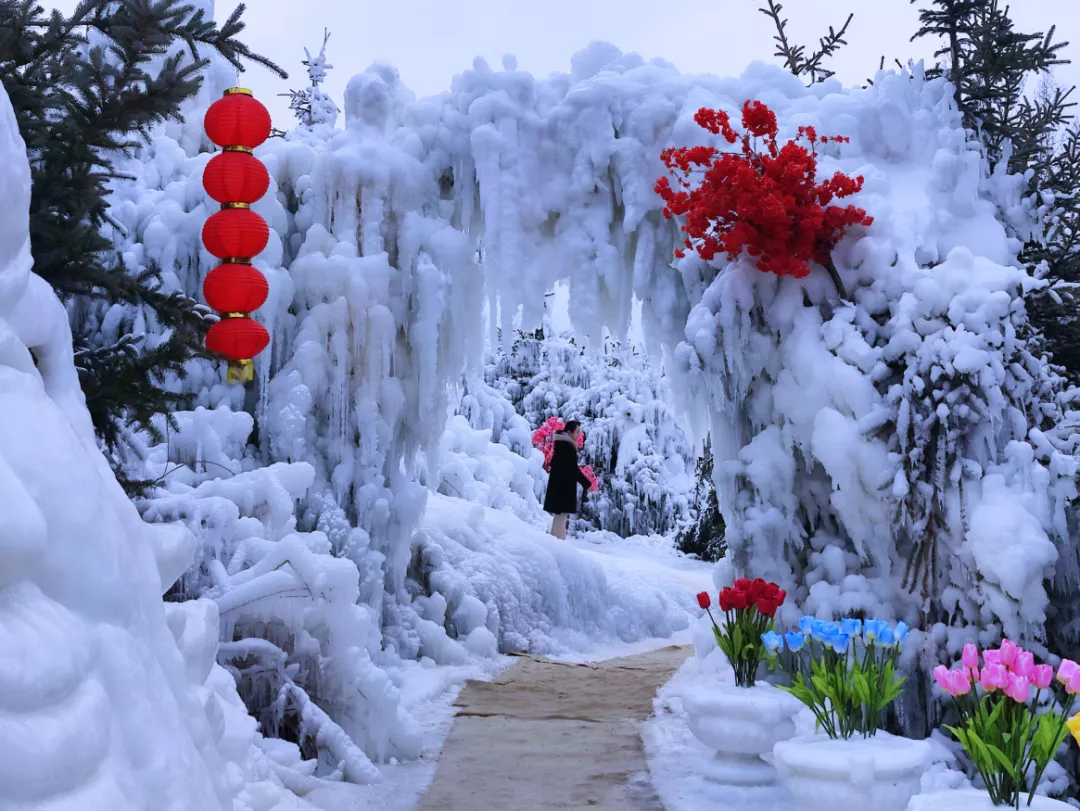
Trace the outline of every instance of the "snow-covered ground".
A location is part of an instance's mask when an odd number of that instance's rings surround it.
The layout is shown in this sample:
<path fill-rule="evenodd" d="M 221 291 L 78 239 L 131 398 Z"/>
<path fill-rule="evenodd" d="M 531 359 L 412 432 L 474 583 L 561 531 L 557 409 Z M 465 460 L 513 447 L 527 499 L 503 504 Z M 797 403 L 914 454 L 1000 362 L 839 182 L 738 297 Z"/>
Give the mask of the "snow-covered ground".
<path fill-rule="evenodd" d="M 767 788 L 752 788 L 722 785 L 706 778 L 715 752 L 696 739 L 690 731 L 682 705 L 682 695 L 687 688 L 704 684 L 729 685 L 734 683 L 733 672 L 712 640 L 708 620 L 695 623 L 696 651 L 659 691 L 654 702 L 654 715 L 643 725 L 643 737 L 653 784 L 667 811 L 740 811 L 751 808 L 757 811 L 791 811 L 795 806 L 790 796 L 779 786 Z M 930 738 L 933 753 L 931 765 L 922 780 L 922 792 L 969 787 L 970 783 L 964 774 L 954 768 L 957 764 L 954 755 L 939 732 Z M 814 719 L 809 710 L 805 709 L 796 717 L 796 735 L 814 733 Z"/>
<path fill-rule="evenodd" d="M 501 578 L 518 578 L 531 584 L 536 601 L 516 600 L 517 594 L 529 595 L 529 587 L 506 589 L 501 596 L 515 599 L 512 604 L 500 601 L 501 615 L 513 628 L 532 621 L 548 633 L 531 635 L 532 651 L 560 662 L 591 662 L 635 654 L 665 646 L 690 644 L 692 628 L 700 613 L 693 595 L 712 586 L 712 566 L 675 553 L 670 538 L 652 537 L 619 538 L 609 533 L 595 532 L 560 541 L 510 515 L 453 498 L 432 496 L 417 537 L 469 562 L 469 592 L 492 596 L 490 586 Z M 488 660 L 477 656 L 465 664 L 436 667 L 430 659 L 406 663 L 390 672 L 401 692 L 402 707 L 421 723 L 424 754 L 415 761 L 381 766 L 381 781 L 370 785 L 335 784 L 319 788 L 304 798 L 324 811 L 348 811 L 377 808 L 381 811 L 410 811 L 417 806 L 434 774 L 438 753 L 454 719 L 453 703 L 467 679 L 489 680 L 515 661 L 507 655 Z M 563 625 L 527 612 L 544 610 L 543 605 L 564 607 Z M 468 538 L 469 551 L 458 545 L 458 538 Z M 626 613 L 607 610 L 618 603 Z M 584 609 L 596 610 L 591 616 L 580 612 Z M 585 634 L 597 634 L 593 643 Z M 654 631 L 667 634 L 642 636 Z"/>

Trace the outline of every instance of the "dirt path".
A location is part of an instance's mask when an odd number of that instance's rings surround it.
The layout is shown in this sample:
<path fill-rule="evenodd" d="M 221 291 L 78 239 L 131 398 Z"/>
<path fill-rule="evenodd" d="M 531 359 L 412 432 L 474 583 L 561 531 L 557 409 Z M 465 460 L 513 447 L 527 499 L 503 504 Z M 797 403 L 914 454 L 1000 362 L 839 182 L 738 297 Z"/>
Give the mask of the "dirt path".
<path fill-rule="evenodd" d="M 650 784 L 638 725 L 650 715 L 655 692 L 690 655 L 690 647 L 671 647 L 645 654 L 609 660 L 593 665 L 570 665 L 525 658 L 492 682 L 469 682 L 457 701 L 458 713 L 441 755 L 435 776 L 419 811 L 541 811 L 548 809 L 595 809 L 599 811 L 664 811 Z"/>

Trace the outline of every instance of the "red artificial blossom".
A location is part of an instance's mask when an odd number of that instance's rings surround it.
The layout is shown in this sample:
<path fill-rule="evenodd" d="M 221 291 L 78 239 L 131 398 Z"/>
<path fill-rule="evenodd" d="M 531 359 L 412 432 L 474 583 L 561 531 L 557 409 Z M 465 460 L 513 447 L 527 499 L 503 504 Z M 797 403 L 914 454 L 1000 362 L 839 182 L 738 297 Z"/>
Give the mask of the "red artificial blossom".
<path fill-rule="evenodd" d="M 743 135 L 739 135 L 731 126 L 727 112 L 702 107 L 694 119 L 703 128 L 733 144 L 741 140 L 740 152 L 723 152 L 708 146 L 666 148 L 661 159 L 681 188 L 673 187 L 668 177 L 661 177 L 654 188 L 665 202 L 664 217 L 686 217 L 680 230 L 686 235 L 684 246 L 708 262 L 721 252 L 733 260 L 744 250 L 755 259 L 758 270 L 799 278 L 808 276 L 810 261 L 825 266 L 842 296 L 844 291 L 830 253 L 851 225 L 871 226 L 873 219 L 860 207 L 831 205 L 832 200 L 848 197 L 861 190 L 864 177 L 852 178 L 840 172 L 819 184 L 816 179 L 817 161 L 816 147 L 820 143 L 847 143 L 849 138 L 818 136 L 813 126 L 800 127 L 796 138 L 781 146 L 777 142 L 778 127 L 775 115 L 764 103 L 747 100 L 742 109 Z M 700 174 L 699 182 L 691 182 L 691 174 Z M 677 258 L 685 255 L 683 250 L 675 250 Z"/>
<path fill-rule="evenodd" d="M 543 467 L 545 471 L 550 471 L 550 464 L 554 449 L 554 434 L 561 432 L 565 429 L 565 423 L 557 417 L 550 417 L 544 424 L 534 431 L 532 438 L 532 444 L 544 454 L 544 460 Z M 594 492 L 598 490 L 598 479 L 589 465 L 580 468 L 582 473 L 590 482 L 589 492 Z M 579 451 L 584 447 L 584 434 L 578 434 L 577 443 Z"/>
<path fill-rule="evenodd" d="M 718 624 L 711 611 L 711 599 L 708 591 L 696 594 L 699 606 L 708 613 L 718 645 L 733 667 L 736 685 L 740 687 L 753 687 L 760 662 L 766 657 L 763 635 L 774 629 L 773 617 L 786 598 L 786 592 L 776 584 L 759 578 L 752 580 L 743 578 L 735 581 L 732 586 L 721 590 L 718 601 L 720 610 L 724 612 L 724 620 Z"/>

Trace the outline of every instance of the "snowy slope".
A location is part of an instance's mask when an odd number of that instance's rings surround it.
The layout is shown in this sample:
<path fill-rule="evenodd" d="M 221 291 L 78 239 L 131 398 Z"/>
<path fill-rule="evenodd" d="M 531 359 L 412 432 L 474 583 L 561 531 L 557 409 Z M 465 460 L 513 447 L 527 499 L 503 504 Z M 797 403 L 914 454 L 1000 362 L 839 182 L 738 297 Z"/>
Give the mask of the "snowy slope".
<path fill-rule="evenodd" d="M 418 560 L 417 582 L 428 584 L 430 593 L 417 599 L 422 616 L 440 629 L 450 624 L 468 648 L 480 653 L 497 647 L 504 652 L 527 652 L 540 655 L 586 652 L 599 645 L 637 642 L 649 638 L 666 638 L 689 627 L 689 618 L 700 613 L 693 594 L 707 587 L 708 566 L 677 557 L 668 541 L 656 539 L 653 546 L 625 547 L 597 532 L 597 540 L 608 540 L 608 545 L 568 544 L 526 524 L 510 514 L 432 494 L 414 542 Z"/>
<path fill-rule="evenodd" d="M 7 210 L 0 231 L 0 414 L 0 579 L 0 645 L 5 653 L 0 671 L 0 739 L 6 746 L 0 761 L 0 807 L 11 809 L 217 809 L 231 805 L 208 717 L 190 685 L 161 600 L 164 581 L 179 574 L 185 564 L 164 554 L 170 546 L 193 549 L 192 538 L 171 528 L 145 526 L 112 475 L 96 445 L 75 372 L 67 314 L 48 286 L 31 272 L 27 213 L 30 199 L 29 166 L 8 97 L 0 89 L 0 193 Z"/>

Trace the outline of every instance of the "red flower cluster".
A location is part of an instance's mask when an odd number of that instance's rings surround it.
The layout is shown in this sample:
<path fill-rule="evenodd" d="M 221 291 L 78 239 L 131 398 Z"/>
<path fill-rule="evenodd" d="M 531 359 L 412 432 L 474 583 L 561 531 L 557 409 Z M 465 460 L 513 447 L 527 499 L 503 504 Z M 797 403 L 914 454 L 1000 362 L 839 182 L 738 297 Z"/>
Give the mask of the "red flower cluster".
<path fill-rule="evenodd" d="M 557 417 L 550 417 L 544 424 L 534 431 L 532 438 L 532 445 L 544 453 L 544 467 L 546 471 L 549 467 L 554 450 L 554 434 L 561 432 L 565 429 L 565 424 Z M 579 434 L 577 442 L 579 450 L 584 446 L 584 434 Z"/>
<path fill-rule="evenodd" d="M 532 444 L 544 454 L 544 461 L 543 466 L 546 471 L 550 471 L 550 464 L 554 449 L 554 434 L 565 430 L 565 424 L 557 417 L 550 417 L 541 427 L 535 430 L 532 436 Z M 598 480 L 591 467 L 587 465 L 580 468 L 583 474 L 590 482 L 589 492 L 594 492 L 598 490 Z M 584 434 L 578 434 L 577 445 L 579 450 L 584 447 Z"/>
<path fill-rule="evenodd" d="M 695 250 L 707 262 L 723 251 L 733 260 L 745 249 L 755 260 L 759 270 L 801 278 L 808 275 L 810 261 L 831 267 L 831 251 L 852 224 L 868 226 L 874 221 L 862 208 L 831 206 L 832 199 L 849 197 L 862 189 L 863 177 L 852 178 L 839 172 L 821 183 L 816 183 L 817 143 L 848 142 L 847 137 L 819 137 L 813 127 L 800 127 L 797 138 L 780 147 L 777 143 L 778 128 L 775 114 L 763 103 L 747 101 L 742 110 L 743 135 L 734 132 L 727 113 L 702 107 L 694 118 L 701 127 L 733 144 L 742 139 L 740 153 L 724 152 L 705 146 L 671 148 L 663 151 L 662 160 L 683 189 L 674 189 L 667 177 L 659 178 L 655 189 L 665 202 L 664 217 L 684 216 L 685 248 Z M 688 178 L 697 169 L 704 173 L 696 188 Z M 753 139 L 764 138 L 764 150 L 759 152 Z M 797 142 L 806 139 L 809 149 Z"/>
<path fill-rule="evenodd" d="M 723 589 L 719 596 L 719 604 L 722 611 L 738 611 L 750 608 L 755 608 L 763 615 L 767 617 L 773 617 L 776 611 L 786 598 L 786 591 L 779 588 L 777 584 L 759 578 L 754 580 L 742 579 L 736 580 L 732 587 Z"/>

